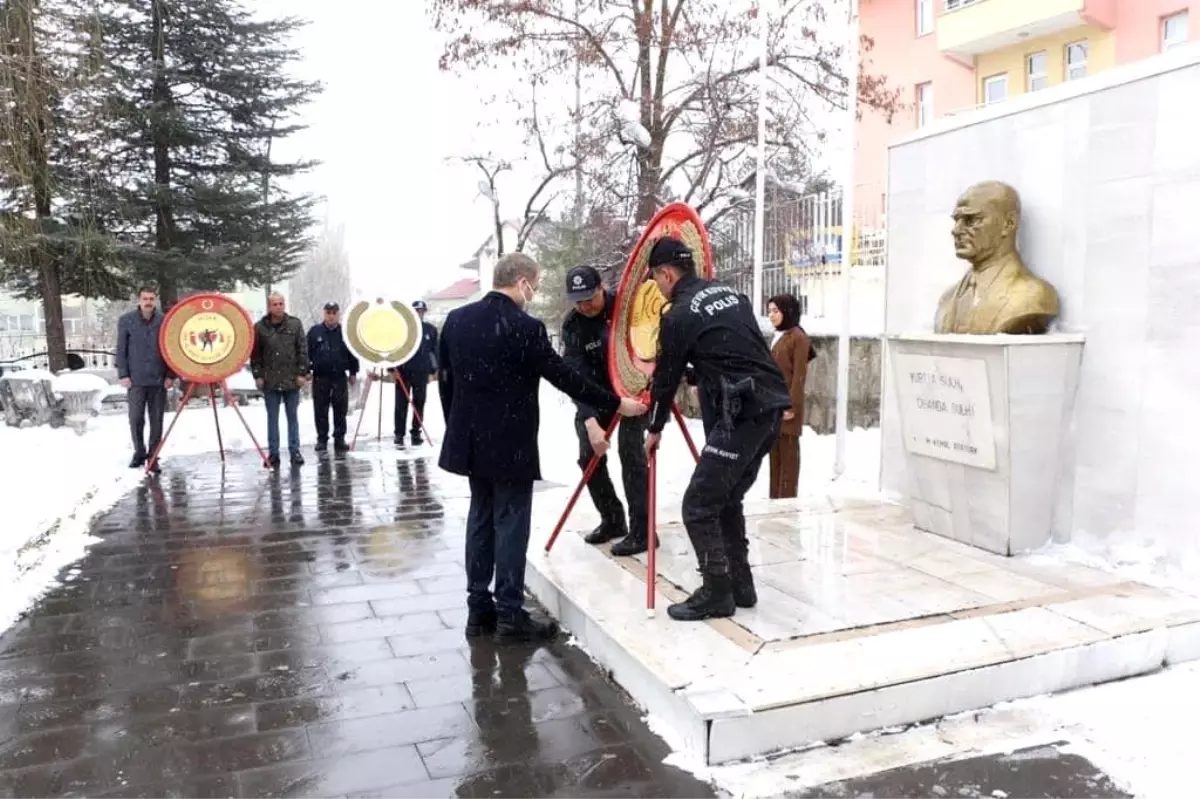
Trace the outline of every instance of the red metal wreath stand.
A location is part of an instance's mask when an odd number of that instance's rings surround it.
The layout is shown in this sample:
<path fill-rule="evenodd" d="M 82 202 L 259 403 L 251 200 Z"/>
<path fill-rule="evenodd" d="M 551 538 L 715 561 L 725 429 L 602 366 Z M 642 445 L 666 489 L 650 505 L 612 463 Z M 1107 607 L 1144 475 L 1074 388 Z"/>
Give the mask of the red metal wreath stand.
<path fill-rule="evenodd" d="M 192 397 L 198 385 L 207 385 L 211 404 L 221 461 L 225 462 L 225 456 L 217 406 L 215 386 L 214 382 L 202 383 L 189 381 L 174 417 L 148 461 L 146 467 L 147 472 L 151 472 L 176 423 Z M 265 467 L 269 468 L 270 464 L 268 457 L 258 442 L 238 405 L 236 396 L 230 392 L 226 381 L 220 381 L 223 396 L 238 416 L 255 446 Z"/>
<path fill-rule="evenodd" d="M 647 525 L 647 611 L 652 616 L 655 609 L 657 522 L 656 506 L 657 502 L 657 448 L 648 454 Z M 598 466 L 601 456 L 594 452 L 576 487 L 545 546 L 545 552 L 549 553 L 562 530 L 579 497 Z M 677 405 L 672 403 L 672 413 L 695 460 L 699 464 L 700 454 L 688 429 L 684 418 Z M 621 416 L 615 414 L 605 433 L 605 441 L 610 441 L 620 422 Z"/>
<path fill-rule="evenodd" d="M 379 396 L 377 441 L 382 440 L 382 419 L 384 380 L 382 373 L 368 372 L 366 385 L 364 389 L 364 399 L 350 447 L 352 451 L 357 443 L 362 422 L 365 414 L 372 382 L 379 384 Z M 393 375 L 396 382 L 404 393 L 415 418 L 431 446 L 436 446 L 433 438 L 429 435 L 422 418 L 412 401 L 411 391 L 398 370 L 394 370 Z"/>

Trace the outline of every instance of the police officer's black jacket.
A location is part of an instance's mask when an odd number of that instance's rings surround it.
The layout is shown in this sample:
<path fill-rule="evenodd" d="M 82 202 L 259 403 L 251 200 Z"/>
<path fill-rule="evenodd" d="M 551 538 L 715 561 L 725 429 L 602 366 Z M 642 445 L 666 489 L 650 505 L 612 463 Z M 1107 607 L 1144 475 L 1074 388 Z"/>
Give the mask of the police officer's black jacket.
<path fill-rule="evenodd" d="M 342 326 L 338 324 L 331 328 L 322 321 L 311 327 L 307 335 L 307 343 L 311 370 L 314 378 L 329 379 L 343 379 L 348 374 L 357 375 L 360 365 L 358 360 L 349 349 L 344 340 Z"/>
<path fill-rule="evenodd" d="M 791 402 L 785 383 L 754 317 L 748 298 L 721 284 L 688 275 L 676 283 L 660 325 L 659 349 L 653 381 L 650 433 L 660 432 L 669 420 L 676 391 L 690 362 L 701 392 L 719 400 L 731 390 L 740 390 L 738 418 L 749 418 L 770 410 L 790 408 Z"/>
<path fill-rule="evenodd" d="M 605 291 L 605 310 L 595 317 L 590 318 L 574 309 L 569 312 L 562 324 L 563 359 L 597 385 L 611 387 L 610 373 L 608 367 L 607 355 L 609 332 L 615 298 L 612 293 Z M 583 421 L 601 415 L 594 407 L 585 403 L 576 401 L 579 419 Z"/>
<path fill-rule="evenodd" d="M 438 335 L 437 328 L 429 322 L 421 322 L 422 338 L 418 349 L 411 359 L 402 365 L 400 369 L 402 375 L 409 379 L 409 383 L 425 381 L 438 370 L 437 356 L 438 350 Z M 420 378 L 415 380 L 410 378 Z"/>

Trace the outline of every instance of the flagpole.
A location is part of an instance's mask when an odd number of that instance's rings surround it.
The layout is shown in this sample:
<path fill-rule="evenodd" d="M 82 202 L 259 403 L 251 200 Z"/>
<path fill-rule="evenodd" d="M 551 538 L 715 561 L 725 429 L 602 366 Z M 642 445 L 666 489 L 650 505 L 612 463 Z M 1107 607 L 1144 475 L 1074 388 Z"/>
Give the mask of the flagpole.
<path fill-rule="evenodd" d="M 850 356 L 851 260 L 855 252 L 855 151 L 860 51 L 859 0 L 849 0 L 849 34 L 846 50 L 845 66 L 847 83 L 845 126 L 845 158 L 842 183 L 841 220 L 841 275 L 842 307 L 837 362 L 836 420 L 834 479 L 841 477 L 846 471 L 846 445 L 848 425 L 849 367 Z"/>
<path fill-rule="evenodd" d="M 757 0 L 757 33 L 759 57 L 757 112 L 756 191 L 755 202 L 754 239 L 752 289 L 752 306 L 755 314 L 760 316 L 764 311 L 763 283 L 764 261 L 766 154 L 766 120 L 768 41 L 768 22 L 766 6 L 767 0 Z"/>

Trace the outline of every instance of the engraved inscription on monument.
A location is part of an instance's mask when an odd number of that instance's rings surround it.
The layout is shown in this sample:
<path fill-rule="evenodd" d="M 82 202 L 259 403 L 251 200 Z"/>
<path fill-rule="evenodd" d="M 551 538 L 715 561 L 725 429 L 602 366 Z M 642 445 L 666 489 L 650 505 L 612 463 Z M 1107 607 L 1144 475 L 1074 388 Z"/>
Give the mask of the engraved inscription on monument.
<path fill-rule="evenodd" d="M 893 360 L 906 448 L 911 453 L 989 470 L 996 469 L 995 437 L 990 405 L 989 384 L 985 361 L 977 359 L 911 354 L 893 354 Z"/>

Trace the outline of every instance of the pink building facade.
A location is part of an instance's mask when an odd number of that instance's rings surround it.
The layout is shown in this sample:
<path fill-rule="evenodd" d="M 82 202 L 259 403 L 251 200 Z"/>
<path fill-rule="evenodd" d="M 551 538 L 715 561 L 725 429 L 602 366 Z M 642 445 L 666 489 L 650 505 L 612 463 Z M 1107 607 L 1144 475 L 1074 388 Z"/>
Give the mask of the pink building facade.
<path fill-rule="evenodd" d="M 899 89 L 902 106 L 890 122 L 874 109 L 862 108 L 856 136 L 856 168 L 857 214 L 865 226 L 885 212 L 888 143 L 940 117 L 1093 74 L 1121 64 L 1144 59 L 1200 38 L 1200 0 L 860 0 L 861 32 L 873 44 L 862 53 L 864 74 L 886 77 L 889 88 Z"/>

